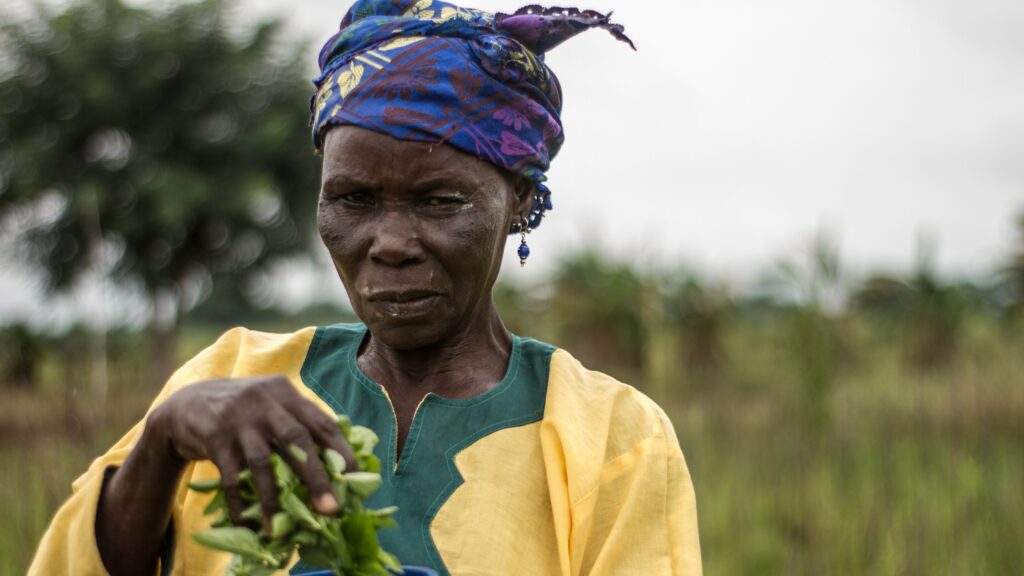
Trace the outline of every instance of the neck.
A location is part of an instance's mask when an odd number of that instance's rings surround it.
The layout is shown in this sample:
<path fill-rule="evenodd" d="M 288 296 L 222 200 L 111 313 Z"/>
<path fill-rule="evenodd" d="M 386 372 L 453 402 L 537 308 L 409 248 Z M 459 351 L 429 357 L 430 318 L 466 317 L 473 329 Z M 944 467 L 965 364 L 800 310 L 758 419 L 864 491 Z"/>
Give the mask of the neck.
<path fill-rule="evenodd" d="M 511 338 L 492 303 L 475 321 L 457 333 L 433 345 L 413 350 L 399 350 L 391 348 L 370 336 L 358 358 L 360 368 L 392 394 L 424 396 L 432 392 L 447 398 L 467 398 L 483 393 L 497 384 L 504 376 L 512 347 Z"/>

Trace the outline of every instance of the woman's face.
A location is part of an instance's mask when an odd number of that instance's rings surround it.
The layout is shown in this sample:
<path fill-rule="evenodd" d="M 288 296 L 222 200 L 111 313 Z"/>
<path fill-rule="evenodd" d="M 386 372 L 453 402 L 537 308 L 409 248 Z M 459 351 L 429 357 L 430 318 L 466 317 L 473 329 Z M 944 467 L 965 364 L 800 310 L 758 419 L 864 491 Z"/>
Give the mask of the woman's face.
<path fill-rule="evenodd" d="M 517 195 L 510 181 L 495 167 L 448 146 L 401 141 L 360 127 L 341 126 L 330 129 L 325 140 L 322 186 L 318 214 L 318 229 L 346 288 L 355 312 L 367 325 L 374 338 L 395 349 L 414 349 L 434 344 L 467 329 L 490 311 L 491 289 L 499 269 L 508 231 L 528 210 L 531 199 L 528 193 Z"/>

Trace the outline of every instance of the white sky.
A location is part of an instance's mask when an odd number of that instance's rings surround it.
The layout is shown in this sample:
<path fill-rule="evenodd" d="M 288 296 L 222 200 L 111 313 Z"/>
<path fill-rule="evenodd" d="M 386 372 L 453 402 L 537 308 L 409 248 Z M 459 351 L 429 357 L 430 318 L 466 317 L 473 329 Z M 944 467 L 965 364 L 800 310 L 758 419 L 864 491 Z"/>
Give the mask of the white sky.
<path fill-rule="evenodd" d="M 591 31 L 560 46 L 547 57 L 565 89 L 564 123 L 568 140 L 549 174 L 556 209 L 530 241 L 534 253 L 525 271 L 520 270 L 510 245 L 504 276 L 534 278 L 556 262 L 558 256 L 590 242 L 639 261 L 682 261 L 714 274 L 743 279 L 800 250 L 819 231 L 833 235 L 848 268 L 910 268 L 922 237 L 935 244 L 938 266 L 950 275 L 989 272 L 1005 258 L 1014 241 L 1014 216 L 1024 211 L 1024 2 L 1014 0 L 594 0 L 577 6 L 614 12 L 640 50 L 635 52 L 602 31 Z M 317 47 L 333 33 L 349 1 L 242 0 L 239 12 L 251 16 L 279 14 L 289 19 L 293 33 L 311 40 L 311 67 Z M 510 12 L 529 0 L 474 0 L 472 7 Z M 294 274 L 291 291 L 306 284 Z M 0 279 L 5 295 L 12 281 Z"/>
<path fill-rule="evenodd" d="M 936 245 L 938 266 L 950 273 L 978 273 L 995 268 L 1012 246 L 1014 215 L 1024 212 L 1024 4 L 1018 0 L 823 0 L 594 0 L 578 7 L 612 10 L 640 49 L 635 53 L 602 31 L 591 31 L 554 50 L 547 58 L 565 89 L 564 123 L 568 140 L 549 173 L 556 209 L 531 241 L 535 251 L 529 265 L 541 270 L 570 248 L 591 241 L 641 261 L 683 259 L 703 269 L 741 277 L 799 249 L 820 230 L 836 237 L 843 258 L 855 268 L 910 267 L 922 237 Z M 300 11 L 281 1 L 249 0 L 258 13 L 287 15 L 297 32 L 320 43 L 331 35 L 348 2 L 305 1 Z M 510 12 L 526 1 L 476 0 L 472 7 Z"/>

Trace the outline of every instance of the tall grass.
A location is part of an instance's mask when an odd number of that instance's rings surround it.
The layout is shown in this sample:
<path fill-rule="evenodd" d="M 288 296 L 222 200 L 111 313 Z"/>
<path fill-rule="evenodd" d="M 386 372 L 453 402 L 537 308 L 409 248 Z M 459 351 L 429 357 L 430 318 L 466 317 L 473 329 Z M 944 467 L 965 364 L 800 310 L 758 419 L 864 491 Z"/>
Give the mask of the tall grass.
<path fill-rule="evenodd" d="M 981 315 L 965 323 L 956 356 L 936 369 L 923 371 L 908 362 L 901 338 L 860 317 L 837 323 L 842 342 L 823 404 L 824 417 L 808 419 L 804 410 L 806 388 L 788 323 L 743 316 L 721 327 L 721 361 L 693 372 L 685 364 L 679 347 L 686 339 L 667 331 L 656 332 L 650 341 L 646 369 L 634 382 L 659 400 L 673 419 L 696 486 L 705 573 L 712 576 L 777 574 L 894 575 L 1024 574 L 1024 395 L 1024 334 Z M 0 576 L 23 574 L 39 539 L 57 506 L 68 496 L 72 479 L 142 415 L 156 388 L 139 383 L 144 371 L 129 362 L 113 363 L 110 398 L 103 423 L 90 421 L 88 399 L 68 390 L 69 371 L 53 360 L 45 366 L 43 384 L 35 390 L 11 389 L 0 407 L 0 504 L 7 518 L 0 526 Z M 209 342 L 217 331 L 187 330 L 181 347 L 186 354 Z"/>

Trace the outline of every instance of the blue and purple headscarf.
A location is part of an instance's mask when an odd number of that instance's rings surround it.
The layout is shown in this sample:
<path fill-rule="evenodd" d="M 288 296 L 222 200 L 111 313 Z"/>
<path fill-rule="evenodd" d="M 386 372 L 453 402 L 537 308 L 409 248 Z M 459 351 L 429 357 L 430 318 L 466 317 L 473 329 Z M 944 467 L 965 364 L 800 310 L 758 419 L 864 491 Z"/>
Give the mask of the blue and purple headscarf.
<path fill-rule="evenodd" d="M 609 23 L 608 15 L 574 9 L 527 6 L 511 14 L 493 14 L 459 7 L 437 0 L 357 0 L 341 22 L 340 31 L 325 44 L 319 55 L 321 74 L 314 82 L 318 90 L 311 103 L 313 140 L 318 151 L 322 151 L 324 134 L 333 125 L 356 125 L 403 140 L 444 143 L 529 179 L 535 186 L 534 204 L 527 225 L 536 229 L 551 204 L 545 173 L 564 140 L 561 122 L 561 90 L 556 77 L 544 63 L 544 53 L 582 31 L 599 26 L 632 46 L 621 26 Z"/>

